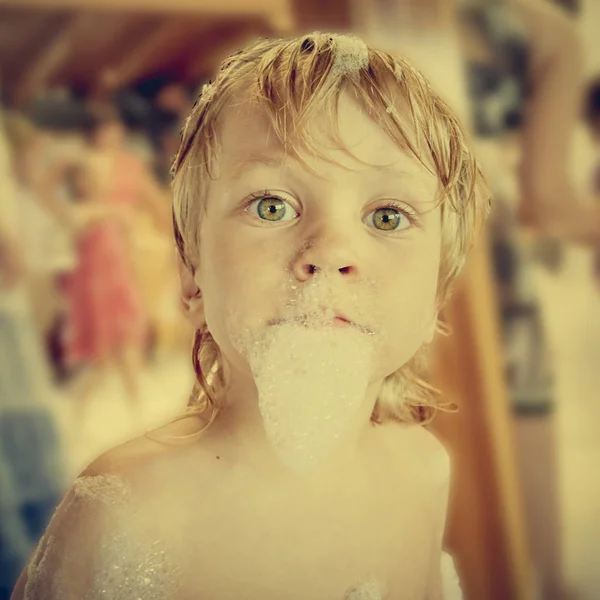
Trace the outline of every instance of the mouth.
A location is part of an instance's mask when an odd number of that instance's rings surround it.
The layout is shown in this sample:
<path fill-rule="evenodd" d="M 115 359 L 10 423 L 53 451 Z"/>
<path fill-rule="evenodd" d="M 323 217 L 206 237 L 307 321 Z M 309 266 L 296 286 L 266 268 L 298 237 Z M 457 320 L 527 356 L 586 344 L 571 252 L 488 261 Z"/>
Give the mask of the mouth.
<path fill-rule="evenodd" d="M 341 315 L 337 315 L 333 317 L 332 322 L 333 327 L 339 327 L 358 326 L 345 317 Z"/>
<path fill-rule="evenodd" d="M 352 327 L 357 329 L 363 333 L 370 335 L 374 334 L 373 330 L 361 324 L 354 322 L 342 314 L 334 313 L 331 317 L 328 315 L 302 315 L 285 318 L 268 320 L 268 326 L 279 325 L 289 323 L 294 323 L 302 325 L 306 327 L 316 323 L 330 326 L 334 328 L 341 328 Z"/>

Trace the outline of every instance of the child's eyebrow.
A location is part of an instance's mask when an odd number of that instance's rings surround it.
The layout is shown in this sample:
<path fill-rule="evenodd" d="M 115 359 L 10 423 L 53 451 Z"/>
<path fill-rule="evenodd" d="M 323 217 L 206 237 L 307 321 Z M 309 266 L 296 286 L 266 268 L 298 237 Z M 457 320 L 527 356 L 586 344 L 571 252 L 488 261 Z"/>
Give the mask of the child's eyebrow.
<path fill-rule="evenodd" d="M 236 163 L 231 170 L 231 178 L 234 180 L 239 180 L 247 171 L 256 166 L 259 165 L 270 167 L 282 167 L 285 157 L 282 155 L 253 154 Z"/>

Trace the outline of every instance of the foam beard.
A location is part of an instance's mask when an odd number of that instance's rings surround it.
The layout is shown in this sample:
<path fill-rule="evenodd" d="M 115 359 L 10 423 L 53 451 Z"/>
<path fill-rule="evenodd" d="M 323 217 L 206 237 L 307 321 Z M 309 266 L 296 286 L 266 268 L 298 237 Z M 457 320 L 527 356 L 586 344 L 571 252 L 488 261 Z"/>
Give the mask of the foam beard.
<path fill-rule="evenodd" d="M 285 466 L 298 472 L 306 471 L 322 463 L 346 434 L 359 409 L 364 402 L 371 372 L 373 352 L 373 332 L 363 327 L 340 322 L 332 311 L 299 312 L 296 306 L 294 312 L 302 315 L 272 322 L 244 346 L 251 351 L 246 353 L 258 392 L 259 409 L 263 420 L 266 436 Z"/>

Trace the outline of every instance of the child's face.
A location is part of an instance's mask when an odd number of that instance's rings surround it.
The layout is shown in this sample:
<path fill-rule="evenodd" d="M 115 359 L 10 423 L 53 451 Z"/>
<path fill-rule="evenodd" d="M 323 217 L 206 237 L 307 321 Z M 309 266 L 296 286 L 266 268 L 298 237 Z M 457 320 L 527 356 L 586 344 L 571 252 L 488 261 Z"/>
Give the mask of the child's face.
<path fill-rule="evenodd" d="M 326 275 L 331 293 L 323 298 L 323 306 L 375 332 L 375 360 L 371 380 L 374 384 L 402 366 L 433 333 L 441 237 L 440 208 L 434 207 L 439 181 L 413 157 L 400 150 L 378 125 L 369 119 L 347 93 L 342 94 L 339 109 L 339 131 L 343 142 L 353 155 L 370 165 L 363 165 L 343 151 L 335 149 L 325 133 L 328 129 L 327 116 L 317 118 L 314 127 L 321 152 L 333 162 L 325 162 L 318 157 L 302 156 L 316 176 L 293 159 L 282 155 L 266 119 L 258 111 L 230 110 L 223 119 L 216 181 L 211 181 L 201 233 L 200 258 L 195 280 L 202 293 L 204 318 L 225 359 L 235 372 L 249 374 L 247 362 L 236 348 L 234 331 L 260 331 L 289 313 L 289 305 L 295 295 L 321 275 Z"/>

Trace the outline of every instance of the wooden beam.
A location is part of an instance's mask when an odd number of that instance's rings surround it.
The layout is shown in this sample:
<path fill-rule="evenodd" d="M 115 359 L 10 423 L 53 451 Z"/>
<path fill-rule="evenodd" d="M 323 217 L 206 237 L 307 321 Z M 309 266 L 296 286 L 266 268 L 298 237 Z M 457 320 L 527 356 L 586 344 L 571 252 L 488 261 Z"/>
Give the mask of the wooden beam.
<path fill-rule="evenodd" d="M 437 415 L 432 428 L 443 441 L 451 454 L 453 466 L 453 482 L 448 519 L 448 544 L 455 556 L 462 578 L 464 597 L 491 600 L 527 600 L 533 597 L 533 578 L 517 471 L 514 441 L 508 395 L 504 379 L 503 360 L 496 294 L 491 272 L 491 261 L 485 236 L 472 251 L 469 265 L 462 281 L 444 313 L 454 332 L 452 336 L 436 340 L 433 365 L 436 385 L 443 391 L 446 399 L 458 405 L 459 413 Z"/>
<path fill-rule="evenodd" d="M 272 33 L 272 27 L 265 21 L 252 21 L 235 27 L 225 23 L 222 27 L 211 29 L 203 41 L 197 60 L 190 62 L 185 73 L 185 80 L 194 82 L 214 72 L 219 63 L 230 53 L 236 49 L 240 48 L 254 38 Z"/>
<path fill-rule="evenodd" d="M 13 90 L 13 100 L 17 105 L 21 105 L 28 100 L 37 89 L 45 84 L 60 67 L 68 57 L 72 47 L 73 39 L 80 27 L 84 26 L 91 19 L 90 15 L 80 13 L 72 16 L 54 33 L 48 43 L 43 45 L 34 61 L 26 66 L 23 73 L 15 83 Z"/>
<path fill-rule="evenodd" d="M 0 6 L 9 6 L 24 9 L 56 10 L 61 9 L 94 11 L 133 12 L 190 13 L 206 15 L 237 17 L 248 15 L 266 15 L 279 12 L 282 5 L 288 4 L 287 0 L 224 0 L 220 2 L 216 0 L 0 0 Z"/>
<path fill-rule="evenodd" d="M 292 5 L 292 11 L 295 28 L 298 33 L 305 33 L 315 30 L 344 31 L 352 28 L 352 21 L 351 0 L 293 0 Z"/>
<path fill-rule="evenodd" d="M 181 15 L 167 19 L 160 25 L 137 46 L 135 51 L 118 63 L 106 67 L 100 75 L 98 84 L 103 90 L 114 89 L 124 86 L 135 80 L 141 75 L 155 62 L 158 57 L 167 55 L 172 47 L 180 42 L 182 35 L 190 34 L 190 21 Z M 202 27 L 198 21 L 199 34 L 202 34 Z"/>
<path fill-rule="evenodd" d="M 350 0 L 354 23 L 358 26 L 360 32 L 370 34 L 374 32 L 396 30 L 433 31 L 440 28 L 450 26 L 454 19 L 455 5 L 456 0 Z"/>

